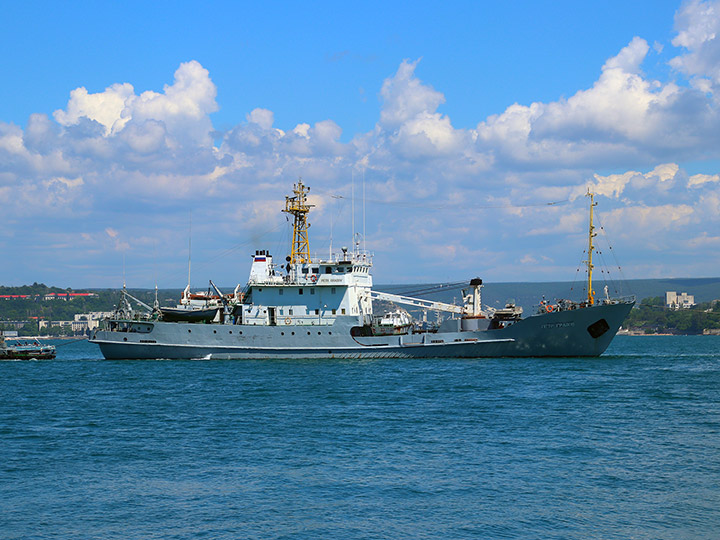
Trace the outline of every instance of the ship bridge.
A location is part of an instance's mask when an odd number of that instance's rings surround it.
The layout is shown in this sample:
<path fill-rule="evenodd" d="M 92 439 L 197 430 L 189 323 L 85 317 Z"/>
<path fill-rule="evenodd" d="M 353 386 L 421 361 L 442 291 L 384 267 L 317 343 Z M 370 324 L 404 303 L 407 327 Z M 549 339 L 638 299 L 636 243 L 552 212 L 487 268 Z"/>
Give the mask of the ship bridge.
<path fill-rule="evenodd" d="M 242 307 L 242 324 L 261 325 L 311 326 L 320 325 L 332 325 L 338 316 L 356 316 L 360 325 L 372 317 L 372 301 L 370 295 L 372 284 L 372 256 L 365 252 L 348 253 L 347 250 L 325 257 L 315 257 L 306 261 L 287 261 L 285 265 L 277 265 L 268 251 L 262 250 L 254 253 L 246 295 L 246 302 Z"/>

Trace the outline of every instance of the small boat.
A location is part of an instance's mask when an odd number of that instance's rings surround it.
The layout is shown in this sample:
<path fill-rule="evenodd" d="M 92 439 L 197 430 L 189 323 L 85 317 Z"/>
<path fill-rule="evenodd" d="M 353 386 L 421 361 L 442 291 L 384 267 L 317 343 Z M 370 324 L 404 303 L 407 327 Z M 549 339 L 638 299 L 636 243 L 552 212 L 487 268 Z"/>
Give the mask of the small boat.
<path fill-rule="evenodd" d="M 372 327 L 372 335 L 381 336 L 408 334 L 413 325 L 413 319 L 407 311 L 400 309 L 395 310 L 373 318 Z"/>
<path fill-rule="evenodd" d="M 12 343 L 6 342 L 4 335 L 0 334 L 0 359 L 4 360 L 21 359 L 52 359 L 56 357 L 56 350 L 54 346 L 50 345 L 44 345 L 35 339 L 29 340 L 16 340 Z"/>

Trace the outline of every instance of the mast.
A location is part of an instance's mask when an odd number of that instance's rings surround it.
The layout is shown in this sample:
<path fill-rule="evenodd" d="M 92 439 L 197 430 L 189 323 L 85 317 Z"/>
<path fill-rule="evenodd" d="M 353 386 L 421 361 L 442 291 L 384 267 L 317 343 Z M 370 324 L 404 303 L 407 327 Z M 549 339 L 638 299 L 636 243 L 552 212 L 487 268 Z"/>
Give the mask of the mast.
<path fill-rule="evenodd" d="M 352 233 L 351 240 L 353 248 L 353 255 L 356 252 L 355 247 L 356 243 L 355 232 L 355 210 L 354 187 L 354 170 L 353 168 L 351 178 L 352 178 L 351 185 L 351 223 Z"/>
<path fill-rule="evenodd" d="M 192 228 L 192 211 L 190 212 L 189 221 L 188 254 L 188 286 L 188 292 L 190 287 L 191 281 L 191 250 Z"/>
<path fill-rule="evenodd" d="M 365 195 L 365 168 L 363 168 L 363 181 L 362 185 L 363 207 L 363 246 L 363 252 L 366 252 L 366 226 Z"/>
<path fill-rule="evenodd" d="M 588 279 L 587 288 L 587 300 L 590 305 L 594 305 L 594 292 L 592 288 L 592 274 L 594 266 L 592 262 L 592 258 L 594 247 L 593 238 L 598 235 L 594 232 L 593 215 L 593 208 L 598 205 L 594 201 L 594 194 L 588 189 L 586 196 L 590 197 L 589 227 L 588 242 L 588 247 L 587 272 Z"/>
<path fill-rule="evenodd" d="M 286 196 L 286 208 L 282 211 L 293 216 L 293 239 L 292 243 L 290 264 L 303 263 L 311 263 L 309 251 L 308 228 L 307 215 L 310 209 L 313 205 L 307 204 L 307 194 L 310 188 L 303 185 L 301 177 L 299 178 L 298 183 L 294 185 L 294 196 L 290 197 Z"/>

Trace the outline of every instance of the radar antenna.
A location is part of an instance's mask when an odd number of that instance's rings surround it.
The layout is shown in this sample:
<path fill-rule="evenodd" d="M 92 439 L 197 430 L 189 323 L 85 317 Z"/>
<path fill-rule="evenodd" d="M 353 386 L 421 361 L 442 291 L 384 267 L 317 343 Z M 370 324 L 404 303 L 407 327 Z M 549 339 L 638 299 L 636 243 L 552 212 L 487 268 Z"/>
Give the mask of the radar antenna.
<path fill-rule="evenodd" d="M 294 185 L 294 196 L 290 197 L 286 196 L 286 208 L 282 211 L 293 216 L 294 220 L 293 225 L 293 237 L 290 264 L 303 263 L 311 263 L 309 250 L 308 229 L 310 225 L 307 221 L 307 215 L 310 209 L 315 206 L 307 203 L 306 196 L 310 188 L 303 185 L 301 177 L 299 178 L 298 183 Z"/>

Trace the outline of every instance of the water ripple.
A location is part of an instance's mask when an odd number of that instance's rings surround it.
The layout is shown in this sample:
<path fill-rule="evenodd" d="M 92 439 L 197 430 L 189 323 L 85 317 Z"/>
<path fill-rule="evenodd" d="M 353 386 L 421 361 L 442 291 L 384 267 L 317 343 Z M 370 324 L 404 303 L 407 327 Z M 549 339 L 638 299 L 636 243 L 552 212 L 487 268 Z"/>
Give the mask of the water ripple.
<path fill-rule="evenodd" d="M 594 359 L 540 359 L 317 361 L 103 361 L 92 344 L 69 344 L 56 361 L 0 363 L 3 391 L 0 403 L 0 528 L 3 538 L 353 539 L 496 538 L 582 539 L 714 539 L 720 527 L 720 357 L 714 337 L 617 337 L 605 357 Z"/>

